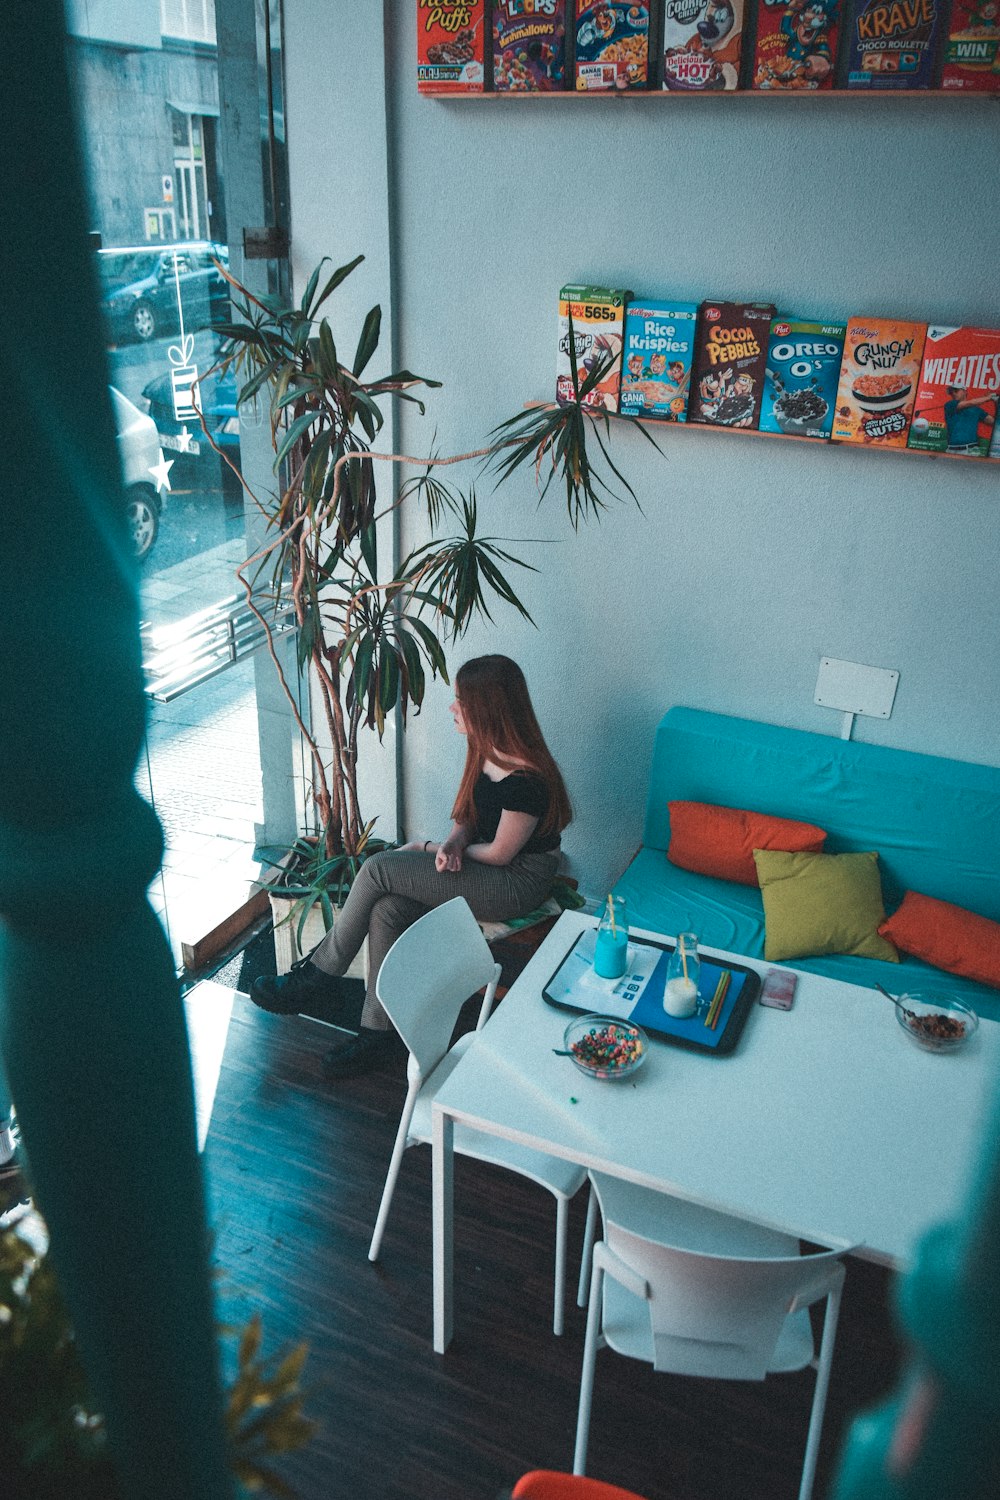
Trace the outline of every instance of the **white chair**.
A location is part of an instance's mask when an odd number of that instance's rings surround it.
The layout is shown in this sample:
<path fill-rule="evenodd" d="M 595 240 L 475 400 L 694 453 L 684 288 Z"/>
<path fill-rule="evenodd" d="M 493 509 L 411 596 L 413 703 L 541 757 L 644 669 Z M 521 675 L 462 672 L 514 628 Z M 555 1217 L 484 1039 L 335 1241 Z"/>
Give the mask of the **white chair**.
<path fill-rule="evenodd" d="M 377 995 L 409 1051 L 408 1087 L 369 1252 L 369 1260 L 377 1260 L 404 1151 L 411 1145 L 430 1142 L 432 1133 L 431 1102 L 477 1034 L 464 1034 L 449 1051 L 449 1044 L 461 1006 L 483 985 L 487 987 L 476 1028 L 480 1032 L 490 1015 L 502 967 L 495 961 L 466 901 L 457 897 L 421 917 L 397 939 L 383 961 L 377 980 Z M 456 1153 L 508 1168 L 548 1189 L 556 1197 L 555 1283 L 553 1329 L 557 1335 L 563 1332 L 568 1201 L 587 1180 L 584 1168 L 457 1124 L 453 1135 Z"/>
<path fill-rule="evenodd" d="M 813 1486 L 844 1274 L 842 1259 L 849 1246 L 810 1255 L 800 1255 L 798 1240 L 616 1179 L 591 1173 L 604 1223 L 604 1238 L 594 1249 L 573 1473 L 585 1473 L 596 1353 L 602 1347 L 651 1363 L 656 1371 L 721 1379 L 763 1380 L 767 1373 L 794 1371 L 813 1365 L 817 1376 L 798 1500 L 809 1500 Z M 816 1360 L 808 1307 L 823 1297 L 827 1298 L 820 1355 Z"/>

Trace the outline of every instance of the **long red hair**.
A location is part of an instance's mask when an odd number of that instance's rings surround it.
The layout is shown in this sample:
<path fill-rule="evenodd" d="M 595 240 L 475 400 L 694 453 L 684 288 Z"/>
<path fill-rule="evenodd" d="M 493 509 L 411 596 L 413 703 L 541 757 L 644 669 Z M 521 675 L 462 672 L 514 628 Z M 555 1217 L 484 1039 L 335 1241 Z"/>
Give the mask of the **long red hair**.
<path fill-rule="evenodd" d="M 466 764 L 451 815 L 457 823 L 472 824 L 475 820 L 473 789 L 487 758 L 507 771 L 528 770 L 544 782 L 548 796 L 548 811 L 537 827 L 539 833 L 561 832 L 572 820 L 572 810 L 561 773 L 545 742 L 533 708 L 524 675 L 515 662 L 504 655 L 487 655 L 467 661 L 456 674 L 455 690 L 467 732 Z"/>

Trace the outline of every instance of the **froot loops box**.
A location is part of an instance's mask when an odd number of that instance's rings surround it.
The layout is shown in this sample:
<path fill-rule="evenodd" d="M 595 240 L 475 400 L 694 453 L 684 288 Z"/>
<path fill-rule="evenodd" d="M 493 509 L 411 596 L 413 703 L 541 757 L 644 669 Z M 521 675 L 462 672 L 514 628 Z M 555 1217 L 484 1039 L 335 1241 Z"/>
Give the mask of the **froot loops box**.
<path fill-rule="evenodd" d="M 778 317 L 771 326 L 759 430 L 820 439 L 829 438 L 833 423 L 846 328 L 845 324 L 824 324 Z"/>
<path fill-rule="evenodd" d="M 927 325 L 877 318 L 853 317 L 848 322 L 837 396 L 837 404 L 831 436 L 837 441 L 905 448 L 912 414 Z"/>
<path fill-rule="evenodd" d="M 554 91 L 563 89 L 565 76 L 565 22 L 566 0 L 493 0 L 493 86 L 496 91 Z"/>
<path fill-rule="evenodd" d="M 645 300 L 629 304 L 626 311 L 619 411 L 625 415 L 685 423 L 698 308 L 694 303 Z"/>
<path fill-rule="evenodd" d="M 585 0 L 577 0 L 575 31 L 575 86 L 578 91 L 645 88 L 648 82 L 650 12 L 648 4 L 632 4 L 625 0 L 597 0 L 597 4 Z"/>
<path fill-rule="evenodd" d="M 756 38 L 752 88 L 762 90 L 816 90 L 832 87 L 836 54 L 840 0 L 758 0 Z"/>
<path fill-rule="evenodd" d="M 987 457 L 995 424 L 1000 393 L 1000 331 L 966 327 L 930 327 L 927 334 L 908 441 L 909 449 Z"/>
<path fill-rule="evenodd" d="M 417 0 L 418 91 L 422 93 L 459 93 L 482 92 L 484 87 L 485 35 L 485 0 Z"/>
<path fill-rule="evenodd" d="M 570 405 L 575 399 L 570 352 L 570 323 L 580 385 L 599 366 L 603 373 L 595 385 L 582 399 L 584 405 L 599 407 L 610 412 L 618 412 L 625 303 L 633 295 L 630 291 L 583 285 L 568 285 L 561 289 L 559 307 L 559 335 L 557 365 L 557 403 Z"/>
<path fill-rule="evenodd" d="M 1000 3 L 996 0 L 953 0 L 940 84 L 941 89 L 981 92 L 1000 92 Z"/>
<path fill-rule="evenodd" d="M 743 25 L 744 0 L 666 0 L 663 35 L 663 89 L 671 91 L 697 91 L 734 90 L 738 89 Z"/>
<path fill-rule="evenodd" d="M 926 89 L 933 86 L 938 47 L 943 28 L 943 13 L 948 0 L 846 0 L 845 21 L 847 57 L 847 85 L 849 89 Z"/>

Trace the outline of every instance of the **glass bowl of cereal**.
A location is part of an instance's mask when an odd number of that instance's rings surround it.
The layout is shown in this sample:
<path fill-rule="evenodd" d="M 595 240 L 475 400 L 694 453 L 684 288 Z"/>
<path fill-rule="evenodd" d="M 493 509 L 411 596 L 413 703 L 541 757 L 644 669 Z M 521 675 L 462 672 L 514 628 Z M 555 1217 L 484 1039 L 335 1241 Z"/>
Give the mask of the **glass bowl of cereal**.
<path fill-rule="evenodd" d="M 896 996 L 896 1019 L 907 1035 L 923 1050 L 939 1053 L 956 1051 L 967 1043 L 976 1032 L 979 1022 L 976 1013 L 964 1004 L 942 993 L 920 991 Z"/>
<path fill-rule="evenodd" d="M 648 1037 L 639 1026 L 613 1017 L 597 1014 L 586 1014 L 577 1017 L 567 1026 L 564 1035 L 564 1047 L 577 1068 L 589 1077 L 602 1080 L 620 1080 L 631 1076 L 643 1064 L 648 1048 Z"/>

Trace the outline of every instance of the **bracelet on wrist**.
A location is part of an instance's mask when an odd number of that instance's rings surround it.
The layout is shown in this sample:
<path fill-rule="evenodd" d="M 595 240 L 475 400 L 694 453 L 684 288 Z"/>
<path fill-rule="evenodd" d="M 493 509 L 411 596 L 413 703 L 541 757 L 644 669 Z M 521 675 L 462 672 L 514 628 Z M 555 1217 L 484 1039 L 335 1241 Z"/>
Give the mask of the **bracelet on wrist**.
<path fill-rule="evenodd" d="M 423 848 L 423 852 L 428 852 L 428 847 L 431 841 L 429 840 L 425 840 Z"/>

